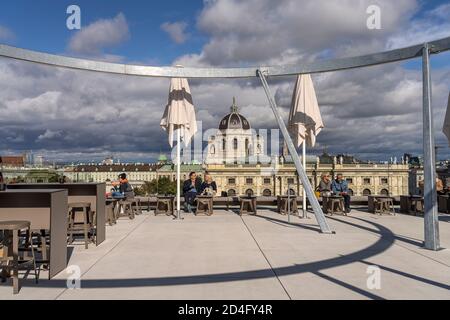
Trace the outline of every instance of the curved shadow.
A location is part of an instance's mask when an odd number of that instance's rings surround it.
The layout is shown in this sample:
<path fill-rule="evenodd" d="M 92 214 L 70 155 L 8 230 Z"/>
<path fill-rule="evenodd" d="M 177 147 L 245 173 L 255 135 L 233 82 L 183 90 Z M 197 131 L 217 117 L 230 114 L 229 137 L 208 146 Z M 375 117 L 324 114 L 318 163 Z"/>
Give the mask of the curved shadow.
<path fill-rule="evenodd" d="M 382 235 L 375 243 L 365 248 L 347 255 L 342 255 L 334 258 L 283 267 L 263 269 L 248 271 L 198 275 L 188 276 L 181 276 L 146 278 L 110 279 L 82 279 L 82 288 L 87 288 L 91 289 L 106 288 L 145 287 L 186 285 L 205 284 L 227 282 L 273 278 L 275 273 L 277 277 L 306 273 L 312 273 L 348 289 L 372 299 L 383 299 L 373 293 L 353 286 L 342 281 L 323 274 L 322 270 L 343 266 L 356 262 L 370 264 L 366 260 L 383 252 L 390 248 L 396 240 L 405 241 L 416 245 L 420 243 L 396 235 L 389 229 L 377 223 L 363 219 L 352 217 L 352 219 L 356 219 L 372 225 L 377 229 L 361 226 L 353 223 L 332 218 L 335 221 L 348 224 L 355 227 Z M 450 286 L 401 271 L 386 267 L 380 266 L 383 269 L 411 279 L 442 288 L 450 290 Z M 30 281 L 24 281 L 23 285 L 31 287 L 66 288 L 67 280 L 57 279 L 40 281 L 39 285 L 35 285 Z"/>

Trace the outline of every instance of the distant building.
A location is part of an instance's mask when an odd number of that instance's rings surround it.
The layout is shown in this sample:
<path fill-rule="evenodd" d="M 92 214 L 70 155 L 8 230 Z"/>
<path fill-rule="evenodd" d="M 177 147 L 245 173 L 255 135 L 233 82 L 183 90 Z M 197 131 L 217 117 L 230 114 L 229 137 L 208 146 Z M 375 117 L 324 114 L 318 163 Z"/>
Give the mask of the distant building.
<path fill-rule="evenodd" d="M 25 157 L 23 156 L 0 156 L 0 166 L 5 167 L 24 167 L 25 165 Z"/>
<path fill-rule="evenodd" d="M 249 121 L 239 113 L 235 98 L 233 98 L 233 103 L 230 109 L 230 113 L 220 121 L 217 133 L 209 138 L 208 143 L 208 147 L 206 160 L 206 164 L 218 164 L 223 163 L 236 164 L 249 162 L 251 158 L 255 163 L 258 159 L 258 157 L 263 155 L 264 145 L 264 140 L 252 130 Z"/>

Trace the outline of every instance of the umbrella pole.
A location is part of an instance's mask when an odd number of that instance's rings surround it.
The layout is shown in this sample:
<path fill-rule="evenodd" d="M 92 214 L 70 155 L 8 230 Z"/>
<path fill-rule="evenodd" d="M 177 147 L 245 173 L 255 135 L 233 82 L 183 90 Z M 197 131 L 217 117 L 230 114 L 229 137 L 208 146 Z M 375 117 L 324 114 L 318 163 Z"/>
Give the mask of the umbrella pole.
<path fill-rule="evenodd" d="M 181 162 L 181 152 L 180 148 L 181 140 L 181 135 L 180 130 L 182 129 L 178 129 L 177 132 L 177 219 L 181 219 L 180 200 L 180 193 L 181 195 L 180 184 L 181 172 L 180 168 Z"/>
<path fill-rule="evenodd" d="M 302 192 L 303 190 L 302 199 L 302 204 L 303 214 L 303 218 L 307 218 L 307 209 L 306 194 L 306 190 L 304 186 L 303 185 Z M 302 146 L 302 158 L 303 166 L 306 172 L 306 145 L 305 141 L 303 141 Z"/>

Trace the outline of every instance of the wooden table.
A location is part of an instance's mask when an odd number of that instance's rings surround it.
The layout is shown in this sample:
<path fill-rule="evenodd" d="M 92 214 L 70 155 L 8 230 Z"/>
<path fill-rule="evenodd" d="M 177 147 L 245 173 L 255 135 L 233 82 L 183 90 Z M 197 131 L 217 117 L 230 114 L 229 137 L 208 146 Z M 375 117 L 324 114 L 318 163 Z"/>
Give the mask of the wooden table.
<path fill-rule="evenodd" d="M 281 214 L 286 215 L 288 212 L 288 202 L 290 198 L 290 205 L 289 203 L 290 208 L 290 212 L 293 214 L 298 214 L 297 200 L 297 196 L 293 195 L 289 196 L 285 195 L 281 196 L 277 196 L 277 211 Z"/>
<path fill-rule="evenodd" d="M 68 195 L 67 190 L 55 189 L 34 189 L 32 190 L 9 190 L 0 192 L 0 221 L 12 221 L 17 220 L 30 221 L 32 231 L 38 231 L 45 230 L 49 233 L 50 245 L 47 258 L 46 256 L 47 246 L 41 246 L 45 251 L 41 254 L 45 258 L 36 262 L 41 263 L 48 264 L 49 270 L 49 280 L 66 268 L 67 264 L 67 225 Z"/>
<path fill-rule="evenodd" d="M 107 198 L 106 201 L 106 205 L 112 205 L 112 216 L 110 211 L 109 213 L 107 208 L 105 211 L 105 215 L 106 213 L 105 220 L 105 221 L 109 223 L 110 226 L 117 223 L 118 211 L 119 210 L 118 199 L 112 198 Z"/>
<path fill-rule="evenodd" d="M 106 203 L 105 201 L 106 197 L 105 192 L 106 188 L 105 183 L 65 183 L 63 184 L 59 183 L 31 184 L 21 183 L 19 184 L 10 184 L 6 187 L 10 190 L 31 189 L 64 189 L 68 191 L 68 203 L 82 203 L 87 202 L 91 203 L 91 209 L 95 212 L 96 222 L 95 220 L 96 242 L 97 246 L 105 240 L 106 234 L 106 224 L 105 217 Z"/>
<path fill-rule="evenodd" d="M 337 212 L 331 211 L 330 212 L 331 207 L 329 207 L 329 202 L 332 200 L 338 200 L 342 202 L 343 205 L 344 198 L 341 196 L 336 195 L 333 195 L 329 196 L 322 196 L 322 205 L 323 211 L 326 215 L 328 213 L 333 214 Z M 345 213 L 345 208 L 343 208 L 342 213 Z"/>
<path fill-rule="evenodd" d="M 408 214 L 412 214 L 417 215 L 417 213 L 422 212 L 424 199 L 422 196 L 415 196 L 417 195 L 409 196 L 403 195 L 401 196 L 400 197 L 400 212 Z M 421 208 L 419 208 L 419 205 L 421 205 Z"/>
<path fill-rule="evenodd" d="M 173 215 L 174 215 L 174 207 L 175 197 L 173 196 L 157 196 L 157 202 L 155 210 L 155 216 L 159 214 L 164 214 L 168 216 Z M 161 207 L 165 207 L 162 210 Z"/>
<path fill-rule="evenodd" d="M 449 214 L 450 212 L 450 198 L 448 194 L 444 194 L 446 195 L 439 195 L 438 200 L 438 211 L 444 213 Z"/>
<path fill-rule="evenodd" d="M 373 213 L 375 213 L 375 200 L 382 199 L 390 199 L 394 200 L 395 199 L 391 196 L 383 195 L 369 195 L 368 198 L 368 212 Z"/>
<path fill-rule="evenodd" d="M 201 214 L 205 214 L 209 216 L 213 214 L 213 196 L 203 195 L 199 195 L 196 197 L 197 203 L 197 208 L 195 214 L 196 215 Z"/>
<path fill-rule="evenodd" d="M 252 214 L 256 215 L 257 213 L 257 200 L 256 202 L 257 197 L 255 196 L 245 196 L 239 198 L 240 200 L 240 209 L 239 213 L 240 215 L 247 214 Z M 245 209 L 245 206 L 249 207 L 247 208 L 249 209 Z"/>

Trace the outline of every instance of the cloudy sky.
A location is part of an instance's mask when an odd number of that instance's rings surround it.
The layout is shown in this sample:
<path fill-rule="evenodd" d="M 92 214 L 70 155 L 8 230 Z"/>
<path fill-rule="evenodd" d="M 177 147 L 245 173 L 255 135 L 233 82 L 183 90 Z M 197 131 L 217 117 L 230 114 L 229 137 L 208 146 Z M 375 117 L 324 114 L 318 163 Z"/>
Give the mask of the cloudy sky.
<path fill-rule="evenodd" d="M 109 61 L 149 65 L 230 66 L 301 64 L 324 59 L 353 56 L 392 49 L 450 36 L 450 2 L 444 1 L 401 0 L 396 1 L 354 0 L 246 0 L 136 1 L 100 1 L 5 0 L 0 2 L 0 43 L 46 52 Z M 169 152 L 166 134 L 158 126 L 167 100 L 168 80 L 106 75 L 88 72 L 59 69 L 0 58 L 0 154 L 17 154 L 29 149 L 54 161 L 81 161 L 100 160 L 109 155 L 128 161 L 152 161 L 161 152 Z M 421 74 L 419 60 L 349 71 L 320 74 L 313 77 L 326 128 L 319 134 L 316 147 L 309 152 L 319 153 L 323 150 L 353 154 L 365 159 L 385 160 L 393 156 L 401 157 L 404 152 L 420 154 L 422 141 Z M 241 111 L 255 129 L 276 127 L 262 88 L 256 80 L 194 80 L 191 85 L 198 120 L 202 121 L 203 129 L 216 128 L 221 118 L 228 112 L 232 97 L 236 96 Z M 440 146 L 438 158 L 450 157 L 450 150 L 441 129 L 450 88 L 450 52 L 432 57 L 433 99 L 436 144 Z M 279 105 L 287 118 L 295 77 L 270 80 Z M 81 30 L 69 30 L 66 25 L 67 7 L 75 2 L 81 9 Z M 367 9 L 372 4 L 381 8 L 381 29 L 367 29 Z"/>

